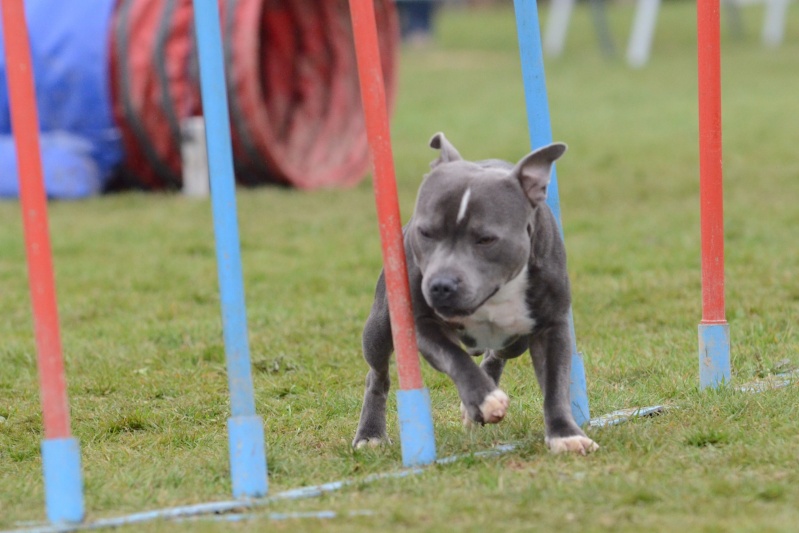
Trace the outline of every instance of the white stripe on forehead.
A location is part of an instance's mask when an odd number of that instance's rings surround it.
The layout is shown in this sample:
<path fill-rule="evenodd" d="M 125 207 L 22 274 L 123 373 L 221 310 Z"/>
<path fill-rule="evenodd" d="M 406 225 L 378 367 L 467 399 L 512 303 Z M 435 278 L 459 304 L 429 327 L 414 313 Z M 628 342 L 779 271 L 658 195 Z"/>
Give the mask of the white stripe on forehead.
<path fill-rule="evenodd" d="M 467 188 L 463 195 L 460 203 L 459 210 L 457 216 L 456 223 L 460 223 L 465 216 L 469 201 L 471 192 L 470 188 Z"/>

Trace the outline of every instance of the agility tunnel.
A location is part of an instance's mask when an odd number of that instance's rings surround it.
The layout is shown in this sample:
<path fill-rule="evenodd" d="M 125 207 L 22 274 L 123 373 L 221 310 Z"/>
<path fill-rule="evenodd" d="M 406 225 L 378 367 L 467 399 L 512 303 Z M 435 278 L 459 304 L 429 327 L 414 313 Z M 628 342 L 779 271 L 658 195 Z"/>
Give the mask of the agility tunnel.
<path fill-rule="evenodd" d="M 188 118 L 203 115 L 191 0 L 97 0 L 93 2 L 57 3 L 24 1 L 30 36 L 36 89 L 46 193 L 49 198 L 79 198 L 98 194 L 110 187 L 133 187 L 148 190 L 176 190 L 182 186 L 181 123 Z M 366 175 L 369 161 L 348 0 L 219 0 L 236 179 L 241 185 L 276 183 L 304 189 L 353 185 Z M 393 0 L 375 0 L 375 11 L 388 108 L 393 108 L 399 47 L 398 21 Z M 12 141 L 4 55 L 0 43 L 0 197 L 18 197 L 17 162 Z"/>
<path fill-rule="evenodd" d="M 364 177 L 369 161 L 348 3 L 344 0 L 219 0 L 236 177 L 241 184 L 281 183 L 303 189 L 352 185 Z M 202 114 L 191 0 L 118 0 L 111 29 L 111 87 L 115 120 L 120 127 L 125 152 L 124 173 L 134 184 L 150 189 L 175 189 L 181 185 L 180 124 L 186 118 Z M 381 61 L 385 75 L 389 108 L 394 100 L 399 40 L 395 9 L 392 0 L 376 0 L 375 5 L 380 38 Z"/>

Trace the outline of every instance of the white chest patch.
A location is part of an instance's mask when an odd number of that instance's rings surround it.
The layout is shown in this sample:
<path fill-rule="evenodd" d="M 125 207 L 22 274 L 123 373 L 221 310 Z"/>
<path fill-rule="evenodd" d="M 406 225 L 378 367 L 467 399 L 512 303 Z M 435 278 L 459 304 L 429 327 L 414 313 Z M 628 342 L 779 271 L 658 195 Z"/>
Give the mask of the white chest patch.
<path fill-rule="evenodd" d="M 473 348 L 488 349 L 500 349 L 506 347 L 513 338 L 530 333 L 537 322 L 529 316 L 529 312 L 525 301 L 527 285 L 527 266 L 519 275 L 501 287 L 497 293 L 488 300 L 471 315 L 467 317 L 461 317 L 447 320 L 464 328 L 458 334 L 474 340 L 476 344 Z"/>

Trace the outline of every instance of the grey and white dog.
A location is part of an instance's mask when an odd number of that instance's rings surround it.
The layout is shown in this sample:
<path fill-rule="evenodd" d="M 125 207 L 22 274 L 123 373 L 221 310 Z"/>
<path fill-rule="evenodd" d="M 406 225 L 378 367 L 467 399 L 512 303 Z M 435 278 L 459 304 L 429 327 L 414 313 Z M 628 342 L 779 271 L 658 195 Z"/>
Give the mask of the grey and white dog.
<path fill-rule="evenodd" d="M 458 390 L 464 424 L 500 423 L 509 407 L 509 398 L 498 386 L 506 360 L 518 357 L 529 349 L 544 398 L 545 441 L 551 452 L 589 453 L 599 446 L 584 434 L 571 415 L 569 396 L 571 349 L 568 321 L 570 293 L 565 250 L 554 216 L 544 201 L 553 163 L 567 150 L 565 144 L 555 143 L 528 154 L 515 165 L 499 160 L 465 161 L 441 132 L 430 140 L 430 146 L 440 151 L 418 192 L 414 215 L 403 231 L 418 346 L 423 356 L 434 368 L 450 376 Z M 390 384 L 389 362 L 393 347 L 384 276 L 382 272 L 377 284 L 374 302 L 363 332 L 363 352 L 369 367 L 363 406 L 353 446 L 378 445 L 386 441 L 386 402 Z M 485 353 L 479 367 L 472 357 Z"/>

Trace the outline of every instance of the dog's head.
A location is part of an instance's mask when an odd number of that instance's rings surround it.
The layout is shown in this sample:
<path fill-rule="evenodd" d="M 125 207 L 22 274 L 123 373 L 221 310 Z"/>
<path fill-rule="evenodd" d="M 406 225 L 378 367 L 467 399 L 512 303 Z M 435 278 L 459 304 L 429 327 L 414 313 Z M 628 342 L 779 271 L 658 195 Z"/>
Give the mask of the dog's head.
<path fill-rule="evenodd" d="M 413 256 L 422 273 L 422 291 L 426 301 L 441 317 L 450 318 L 470 315 L 507 283 L 520 274 L 529 261 L 532 236 L 535 230 L 535 211 L 545 200 L 552 165 L 566 150 L 565 144 L 555 143 L 528 154 L 515 165 L 497 160 L 472 162 L 464 160 L 441 132 L 430 140 L 430 146 L 441 151 L 439 157 L 431 163 L 431 172 L 426 176 L 419 190 L 414 214 L 408 228 Z"/>

